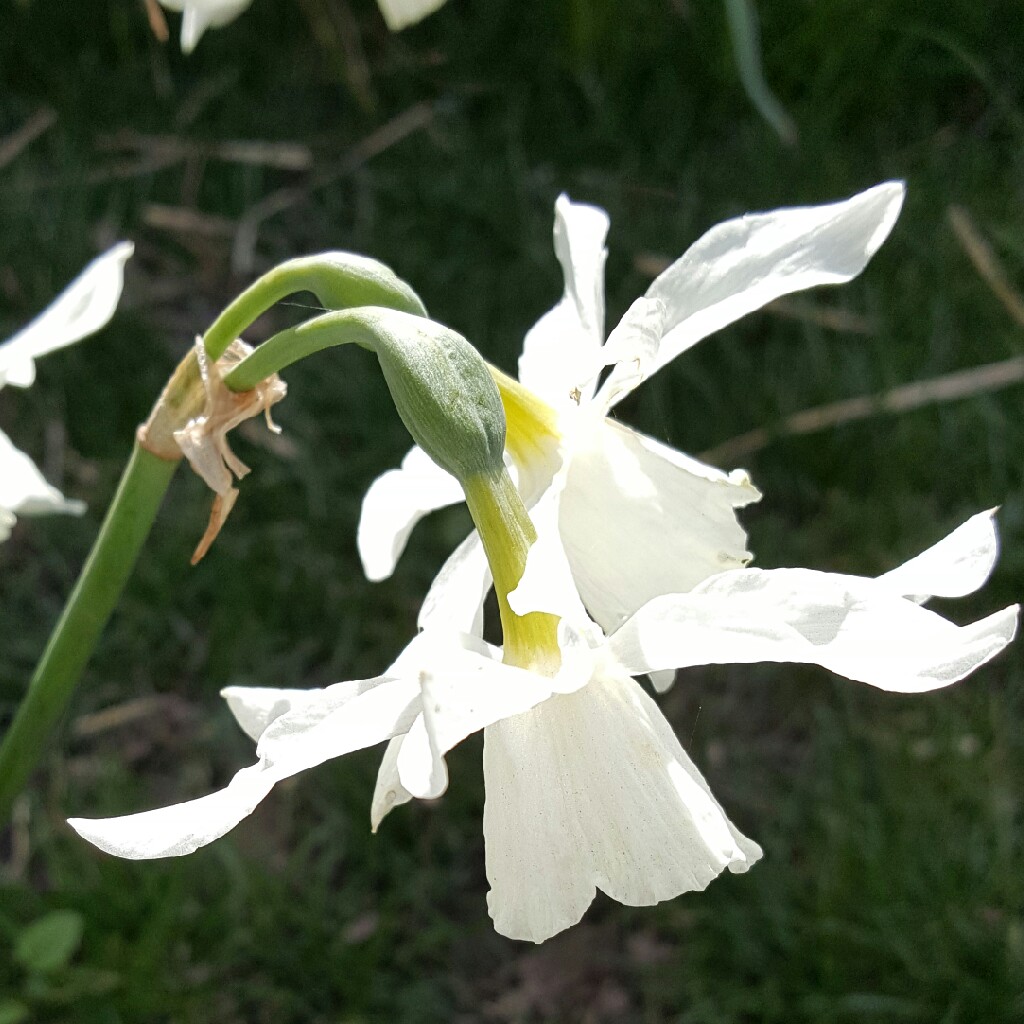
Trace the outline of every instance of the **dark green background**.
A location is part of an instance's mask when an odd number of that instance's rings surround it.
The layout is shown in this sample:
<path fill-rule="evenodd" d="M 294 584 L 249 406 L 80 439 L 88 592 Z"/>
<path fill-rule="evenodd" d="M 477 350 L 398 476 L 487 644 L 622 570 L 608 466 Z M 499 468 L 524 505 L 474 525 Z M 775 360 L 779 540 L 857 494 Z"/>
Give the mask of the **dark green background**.
<path fill-rule="evenodd" d="M 721 6 L 674 0 L 456 0 L 416 29 L 390 37 L 371 0 L 259 0 L 234 25 L 208 34 L 190 59 L 151 38 L 141 3 L 0 1 L 0 139 L 47 106 L 57 123 L 0 172 L 0 337 L 27 321 L 99 250 L 121 237 L 137 242 L 121 311 L 105 332 L 40 364 L 37 388 L 0 395 L 0 426 L 91 507 L 85 519 L 26 520 L 0 552 L 0 715 L 12 710 L 88 548 L 139 421 L 191 340 L 254 274 L 284 257 L 334 247 L 382 258 L 418 290 L 434 316 L 467 335 L 491 361 L 511 370 L 524 332 L 559 296 L 561 283 L 550 240 L 553 201 L 560 191 L 609 209 L 609 325 L 647 284 L 649 256 L 674 258 L 714 222 L 750 210 L 837 199 L 892 176 L 907 179 L 909 200 L 894 233 L 858 282 L 806 298 L 862 319 L 868 333 L 839 332 L 769 311 L 751 316 L 677 360 L 618 410 L 623 419 L 694 453 L 800 409 L 1019 354 L 1022 333 L 973 268 L 946 221 L 949 204 L 964 206 L 1018 284 L 1024 267 L 1021 5 L 761 0 L 765 72 L 800 129 L 799 146 L 783 147 L 740 90 Z M 198 569 L 187 558 L 204 525 L 209 495 L 189 472 L 180 473 L 134 579 L 2 847 L 0 994 L 30 1007 L 31 1021 L 119 1022 L 610 1021 L 1011 1023 L 1024 1019 L 1024 873 L 1022 805 L 1024 696 L 1019 646 L 953 690 L 913 698 L 884 694 L 809 668 L 745 667 L 687 671 L 661 705 L 734 821 L 766 848 L 761 865 L 654 909 L 625 910 L 600 896 L 581 926 L 536 949 L 495 936 L 485 912 L 478 739 L 451 755 L 451 788 L 439 803 L 402 808 L 372 837 L 367 815 L 379 751 L 348 757 L 285 784 L 230 837 L 183 861 L 125 864 L 86 848 L 63 824 L 68 814 L 118 814 L 208 792 L 252 756 L 216 694 L 226 684 L 313 686 L 378 672 L 410 637 L 424 589 L 469 522 L 460 508 L 419 527 L 394 579 L 376 586 L 363 581 L 353 542 L 364 488 L 409 445 L 370 356 L 343 349 L 289 370 L 280 452 L 241 436 L 234 447 L 254 469 L 225 532 Z M 977 510 L 999 504 L 1005 552 L 983 593 L 940 609 L 963 622 L 1020 598 L 1024 549 L 1020 386 L 774 444 L 744 461 L 766 498 L 744 515 L 758 563 L 876 574 L 929 545 Z M 66 967 L 33 970 L 12 953 L 30 925 L 56 909 L 78 911 L 85 930 Z M 229 163 L 201 151 L 226 139 L 302 142 L 315 156 L 304 173 Z M 300 197 L 259 232 L 252 271 L 232 272 L 232 227 L 260 198 L 291 185 Z M 423 127 L 355 167 L 351 148 L 422 101 L 432 112 Z M 113 147 L 127 135 L 187 139 L 199 154 L 156 166 L 152 139 L 133 152 Z M 153 203 L 201 211 L 212 232 L 168 230 L 153 222 Z M 251 341 L 309 310 L 287 306 L 259 326 Z M 311 178 L 344 170 L 322 189 Z"/>

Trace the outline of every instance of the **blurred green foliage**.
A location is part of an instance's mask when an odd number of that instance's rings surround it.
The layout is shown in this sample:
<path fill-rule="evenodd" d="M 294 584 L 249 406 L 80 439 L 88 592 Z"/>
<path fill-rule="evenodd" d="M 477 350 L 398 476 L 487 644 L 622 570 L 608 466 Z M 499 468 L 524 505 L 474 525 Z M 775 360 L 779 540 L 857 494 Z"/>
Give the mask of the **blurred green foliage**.
<path fill-rule="evenodd" d="M 804 314 L 757 313 L 681 357 L 620 409 L 624 419 L 691 452 L 803 408 L 1018 354 L 1022 333 L 977 275 L 945 220 L 949 204 L 964 205 L 1020 286 L 1024 261 L 1022 109 L 1024 10 L 1018 3 L 778 0 L 759 4 L 766 77 L 799 128 L 799 146 L 783 148 L 740 90 L 722 7 L 669 0 L 455 0 L 415 30 L 389 37 L 371 0 L 259 0 L 233 26 L 208 34 L 190 60 L 152 38 L 142 5 L 100 0 L 64 5 L 0 0 L 0 140 L 47 107 L 57 121 L 0 170 L 0 335 L 29 319 L 100 247 L 122 236 L 137 241 L 124 309 L 105 333 L 41 363 L 34 391 L 2 393 L 0 425 L 91 506 L 85 519 L 26 520 L 0 552 L 0 715 L 11 711 L 88 548 L 137 424 L 194 334 L 259 270 L 296 253 L 343 247 L 386 260 L 419 291 L 434 316 L 465 334 L 495 363 L 511 369 L 524 332 L 561 292 L 550 240 L 553 198 L 562 190 L 610 210 L 609 323 L 645 288 L 652 256 L 673 258 L 715 221 L 749 210 L 840 198 L 890 176 L 908 180 L 909 201 L 895 233 L 857 283 L 807 299 L 866 325 L 866 334 L 830 330 Z M 599 898 L 582 925 L 536 950 L 494 936 L 485 913 L 478 742 L 454 752 L 449 793 L 435 805 L 402 808 L 372 837 L 367 822 L 377 751 L 346 758 L 282 787 L 231 836 L 185 861 L 122 864 L 83 846 L 62 823 L 69 814 L 116 814 L 198 794 L 222 783 L 252 755 L 216 696 L 224 684 L 318 685 L 377 672 L 409 638 L 426 584 L 468 525 L 460 509 L 420 525 L 394 579 L 372 587 L 362 579 L 353 543 L 361 493 L 409 444 L 370 358 L 339 351 L 289 370 L 290 399 L 279 408 L 287 447 L 274 452 L 241 438 L 236 448 L 254 468 L 226 530 L 199 568 L 187 567 L 209 500 L 198 481 L 183 472 L 67 722 L 5 840 L 0 929 L 0 1012 L 30 1006 L 31 1020 L 83 1022 L 627 1021 L 1008 1024 L 1024 1018 L 1024 693 L 1019 646 L 957 688 L 913 699 L 883 694 L 797 667 L 688 671 L 662 705 L 732 818 L 767 851 L 756 869 L 654 909 L 629 910 Z M 1002 503 L 1003 560 L 986 590 L 947 609 L 963 622 L 1020 597 L 1024 552 L 1020 387 L 774 444 L 745 461 L 766 497 L 745 516 L 758 562 L 875 574 L 923 548 L 976 510 Z M 41 998 L 18 947 L 55 912 L 84 923 L 80 946 L 52 941 L 71 958 L 46 982 L 73 1000 Z M 307 146 L 315 169 L 303 171 L 223 158 L 219 143 L 240 139 Z M 249 267 L 232 269 L 235 228 L 265 196 L 296 188 L 294 201 L 261 223 Z M 367 160 L 351 160 L 352 148 L 420 102 L 431 104 L 422 125 Z M 286 308 L 260 328 L 264 334 L 309 311 Z"/>

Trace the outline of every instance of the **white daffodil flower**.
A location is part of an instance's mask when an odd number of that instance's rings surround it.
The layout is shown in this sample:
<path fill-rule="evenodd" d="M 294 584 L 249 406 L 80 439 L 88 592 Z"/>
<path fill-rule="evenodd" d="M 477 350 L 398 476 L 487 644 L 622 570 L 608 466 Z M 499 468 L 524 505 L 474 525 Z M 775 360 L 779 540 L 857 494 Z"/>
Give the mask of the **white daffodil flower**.
<path fill-rule="evenodd" d="M 526 336 L 517 382 L 495 372 L 508 420 L 507 448 L 528 507 L 543 495 L 561 467 L 566 472 L 558 525 L 576 584 L 589 613 L 607 633 L 658 594 L 687 592 L 712 575 L 745 565 L 751 559 L 735 511 L 761 497 L 745 472 L 723 473 L 607 417 L 612 407 L 646 378 L 710 334 L 780 296 L 819 285 L 844 283 L 859 274 L 891 231 L 903 202 L 904 184 L 891 181 L 834 204 L 748 215 L 714 226 L 651 284 L 605 341 L 603 276 L 608 218 L 604 211 L 560 197 L 555 206 L 554 244 L 565 278 L 565 296 Z M 364 499 L 358 542 L 365 573 L 373 581 L 390 575 L 414 524 L 429 511 L 460 500 L 460 493 L 438 468 L 412 450 L 399 468 L 375 480 Z M 469 629 L 489 582 L 478 539 L 473 535 L 450 556 L 423 608 L 420 625 L 428 625 L 438 605 L 453 608 L 446 591 L 461 592 L 460 628 Z M 612 369 L 599 388 L 597 380 L 606 365 Z"/>
<path fill-rule="evenodd" d="M 537 607 L 562 615 L 558 643 L 561 668 L 554 677 L 500 663 L 501 653 L 481 641 L 428 628 L 383 676 L 312 691 L 231 687 L 223 693 L 240 725 L 257 743 L 258 763 L 239 772 L 224 790 L 186 803 L 120 818 L 69 821 L 80 835 L 109 853 L 135 860 L 187 854 L 225 834 L 256 807 L 276 782 L 346 753 L 389 739 L 370 809 L 373 828 L 396 806 L 415 797 L 436 798 L 448 787 L 444 754 L 472 732 L 484 729 L 485 839 L 490 912 L 499 933 L 537 943 L 578 922 L 599 889 L 626 905 L 649 905 L 704 887 L 724 870 L 745 872 L 762 851 L 731 824 L 657 707 L 630 675 L 700 664 L 765 661 L 811 663 L 884 689 L 912 694 L 951 684 L 993 657 L 1013 638 L 1019 609 L 1012 607 L 960 628 L 918 604 L 926 595 L 958 596 L 978 589 L 990 572 L 998 551 L 992 512 L 976 516 L 937 545 L 877 580 L 800 570 L 735 570 L 709 578 L 688 593 L 663 595 L 646 604 L 607 639 L 587 621 L 572 586 L 557 529 L 557 488 L 537 508 L 540 559 L 532 562 L 533 582 L 513 593 L 520 615 Z M 537 651 L 535 664 L 550 664 L 549 652 Z"/>
<path fill-rule="evenodd" d="M 120 243 L 90 263 L 52 304 L 24 328 L 0 346 L 0 389 L 7 384 L 25 388 L 35 381 L 35 359 L 78 341 L 102 328 L 114 314 L 123 287 L 124 267 L 133 250 L 131 243 Z M 79 515 L 84 509 L 84 503 L 67 499 L 55 488 L 48 484 L 39 470 L 27 455 L 16 448 L 6 434 L 0 431 L 0 541 L 8 538 L 16 514 L 70 513 Z"/>
<path fill-rule="evenodd" d="M 192 53 L 206 29 L 223 27 L 233 21 L 249 7 L 254 0 L 158 0 L 165 9 L 183 13 L 180 40 L 182 53 Z M 388 29 L 398 31 L 421 20 L 441 7 L 446 0 L 377 0 Z"/>

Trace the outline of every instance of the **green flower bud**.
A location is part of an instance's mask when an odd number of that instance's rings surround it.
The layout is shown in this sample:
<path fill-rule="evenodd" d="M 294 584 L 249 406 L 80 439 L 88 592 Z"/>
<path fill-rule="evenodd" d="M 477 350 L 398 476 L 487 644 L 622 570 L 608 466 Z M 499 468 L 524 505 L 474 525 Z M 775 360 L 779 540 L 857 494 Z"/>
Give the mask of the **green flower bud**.
<path fill-rule="evenodd" d="M 472 476 L 500 471 L 505 438 L 505 420 L 499 393 L 487 366 L 477 352 L 460 334 L 423 317 L 383 307 L 363 307 L 327 313 L 272 337 L 223 378 L 231 390 L 248 390 L 273 373 L 317 350 L 351 342 L 376 353 L 400 417 L 416 442 L 436 463 L 463 483 Z"/>

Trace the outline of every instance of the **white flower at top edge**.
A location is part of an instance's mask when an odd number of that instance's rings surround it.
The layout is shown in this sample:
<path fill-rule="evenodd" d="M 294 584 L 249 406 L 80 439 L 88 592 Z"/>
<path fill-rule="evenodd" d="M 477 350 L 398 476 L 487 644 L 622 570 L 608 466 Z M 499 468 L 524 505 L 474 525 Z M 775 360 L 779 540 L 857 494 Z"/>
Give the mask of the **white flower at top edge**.
<path fill-rule="evenodd" d="M 181 51 L 187 54 L 192 52 L 207 29 L 223 27 L 233 21 L 251 5 L 254 0 L 159 0 L 162 6 L 169 10 L 183 13 L 180 38 Z M 441 7 L 446 0 L 377 0 L 386 23 L 391 31 L 398 31 L 421 20 Z"/>
<path fill-rule="evenodd" d="M 761 497 L 743 470 L 725 474 L 607 417 L 613 406 L 651 374 L 710 334 L 780 296 L 814 286 L 846 282 L 858 275 L 891 231 L 903 202 L 904 184 L 889 181 L 838 203 L 748 215 L 714 226 L 651 284 L 605 341 L 603 279 L 608 218 L 605 211 L 560 197 L 555 206 L 554 245 L 565 279 L 564 297 L 528 332 L 519 364 L 519 384 L 509 381 L 502 387 L 508 423 L 507 447 L 528 507 L 545 493 L 561 466 L 566 471 L 558 524 L 575 582 L 590 615 L 609 632 L 657 594 L 686 592 L 714 574 L 746 565 L 750 558 L 735 510 Z M 366 575 L 375 581 L 390 575 L 414 524 L 427 512 L 462 499 L 458 486 L 414 448 L 398 470 L 388 471 L 373 484 L 365 497 L 359 531 L 359 549 Z M 438 607 L 457 608 L 460 628 L 472 629 L 489 582 L 478 538 L 473 534 L 452 554 L 425 603 L 420 625 L 428 624 Z M 613 367 L 599 389 L 596 384 L 604 366 Z"/>
<path fill-rule="evenodd" d="M 123 286 L 124 265 L 134 249 L 130 243 L 120 243 L 89 264 L 77 278 L 38 317 L 0 346 L 0 389 L 7 384 L 25 388 L 35 381 L 35 359 L 78 341 L 102 328 L 114 314 Z M 68 513 L 79 514 L 85 509 L 81 502 L 69 500 L 47 482 L 30 458 L 16 448 L 6 434 L 0 431 L 0 542 L 8 537 L 16 514 Z"/>
<path fill-rule="evenodd" d="M 661 713 L 631 675 L 700 664 L 763 661 L 812 663 L 883 689 L 911 693 L 943 687 L 962 678 L 1002 650 L 1015 634 L 1018 608 L 1008 608 L 961 628 L 919 605 L 928 595 L 961 596 L 982 586 L 998 553 L 992 512 L 979 514 L 929 550 L 876 580 L 799 570 L 734 570 L 709 578 L 688 593 L 662 595 L 647 603 L 607 639 L 585 619 L 572 586 L 556 524 L 559 484 L 537 509 L 538 538 L 524 584 L 514 595 L 521 613 L 536 605 L 560 615 L 561 671 L 553 678 L 500 663 L 500 652 L 469 636 L 429 628 L 418 636 L 384 675 L 312 691 L 233 687 L 223 693 L 240 725 L 256 742 L 257 763 L 239 772 L 224 790 L 185 803 L 116 819 L 71 819 L 78 834 L 109 853 L 135 860 L 188 854 L 230 831 L 262 801 L 277 782 L 351 751 L 388 740 L 371 806 L 374 829 L 388 812 L 411 799 L 439 797 L 449 784 L 444 754 L 474 731 L 484 731 L 484 829 L 490 912 L 500 933 L 538 943 L 579 921 L 598 889 L 628 905 L 650 905 L 705 886 L 723 871 L 745 872 L 762 853 L 731 824 Z"/>

